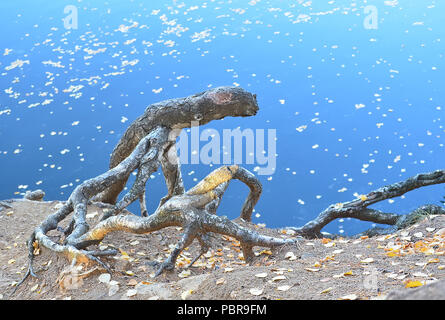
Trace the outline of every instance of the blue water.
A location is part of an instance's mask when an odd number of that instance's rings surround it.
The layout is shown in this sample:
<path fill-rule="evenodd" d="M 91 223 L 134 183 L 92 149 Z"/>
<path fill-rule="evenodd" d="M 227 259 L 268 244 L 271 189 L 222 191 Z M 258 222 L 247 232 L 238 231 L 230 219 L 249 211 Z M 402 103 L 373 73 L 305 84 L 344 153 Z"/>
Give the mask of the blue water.
<path fill-rule="evenodd" d="M 444 152 L 444 22 L 445 2 L 441 1 L 292 1 L 164 1 L 64 1 L 18 0 L 0 1 L 0 199 L 19 197 L 27 190 L 44 189 L 47 199 L 66 199 L 77 183 L 106 171 L 111 151 L 128 125 L 141 114 L 147 105 L 165 99 L 185 96 L 221 85 L 235 85 L 257 94 L 260 111 L 255 117 L 226 119 L 208 124 L 202 129 L 277 129 L 277 162 L 275 174 L 259 177 L 265 187 L 253 221 L 270 227 L 299 226 L 312 219 L 330 204 L 351 200 L 381 186 L 405 179 L 415 174 L 443 168 Z M 406 213 L 425 203 L 440 204 L 445 188 L 439 185 L 413 191 L 391 202 L 378 203 L 374 208 L 397 213 Z M 249 190 L 236 180 L 231 184 L 218 213 L 235 218 Z M 329 224 L 324 231 L 350 235 L 371 227 L 370 223 L 346 219 Z M 147 186 L 149 211 L 153 211 L 166 190 L 161 173 L 157 173 Z M 182 167 L 187 189 L 216 167 L 189 164 Z M 64 27 L 64 7 L 73 4 L 78 10 L 78 28 L 69 30 Z M 373 5 L 378 15 L 377 29 L 364 28 L 366 5 Z M 71 86 L 80 86 L 76 92 L 66 92 Z M 129 208 L 137 214 L 139 205 L 134 204 Z M 12 62 L 23 61 L 23 65 L 13 68 Z M 245 166 L 253 171 L 255 164 Z"/>

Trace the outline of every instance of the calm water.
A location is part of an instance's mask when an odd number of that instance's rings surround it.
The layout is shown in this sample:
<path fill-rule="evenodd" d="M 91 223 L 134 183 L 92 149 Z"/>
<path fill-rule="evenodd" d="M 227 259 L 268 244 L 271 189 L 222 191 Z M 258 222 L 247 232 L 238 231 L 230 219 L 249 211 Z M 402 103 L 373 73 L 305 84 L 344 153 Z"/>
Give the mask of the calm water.
<path fill-rule="evenodd" d="M 211 123 L 202 128 L 227 129 L 277 129 L 277 160 L 275 174 L 260 177 L 265 191 L 257 206 L 254 221 L 272 227 L 299 226 L 311 219 L 330 204 L 349 200 L 384 185 L 405 179 L 417 173 L 443 168 L 444 154 L 444 19 L 445 1 L 299 1 L 164 1 L 162 5 L 156 1 L 62 1 L 18 0 L 0 2 L 0 199 L 18 197 L 27 190 L 44 189 L 47 199 L 66 199 L 77 183 L 106 171 L 110 152 L 129 124 L 151 103 L 170 98 L 185 96 L 221 85 L 235 85 L 257 94 L 261 112 L 250 118 L 231 118 Z M 439 185 L 408 193 L 405 197 L 379 204 L 373 208 L 404 214 L 424 203 L 438 204 L 445 192 L 445 188 Z M 248 191 L 241 183 L 233 181 L 218 212 L 233 218 L 237 216 Z M 148 208 L 153 211 L 166 190 L 162 176 L 158 172 L 148 184 Z M 200 164 L 182 166 L 187 189 L 216 167 Z M 324 231 L 352 234 L 370 227 L 370 223 L 346 220 L 331 223 Z M 66 29 L 63 20 L 71 12 L 63 13 L 66 5 L 74 5 L 78 11 L 78 29 Z M 364 11 L 367 5 L 373 6 L 371 11 Z M 138 204 L 130 207 L 137 213 Z M 255 164 L 245 166 L 253 171 Z"/>

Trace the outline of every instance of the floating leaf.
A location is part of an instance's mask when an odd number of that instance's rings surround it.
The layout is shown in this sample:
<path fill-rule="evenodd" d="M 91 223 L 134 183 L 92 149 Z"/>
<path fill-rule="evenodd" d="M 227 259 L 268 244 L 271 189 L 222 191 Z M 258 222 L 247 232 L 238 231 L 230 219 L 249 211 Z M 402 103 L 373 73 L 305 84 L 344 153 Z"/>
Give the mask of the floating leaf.
<path fill-rule="evenodd" d="M 321 269 L 315 268 L 305 268 L 305 270 L 312 272 L 317 272 Z"/>
<path fill-rule="evenodd" d="M 134 272 L 130 270 L 126 271 L 125 273 L 130 276 L 134 276 Z"/>
<path fill-rule="evenodd" d="M 223 278 L 218 278 L 220 279 L 216 280 L 216 284 L 219 285 L 223 284 L 227 281 Z"/>
<path fill-rule="evenodd" d="M 353 275 L 353 272 L 351 271 L 347 271 L 349 272 L 346 272 L 342 275 L 346 276 L 350 276 Z"/>

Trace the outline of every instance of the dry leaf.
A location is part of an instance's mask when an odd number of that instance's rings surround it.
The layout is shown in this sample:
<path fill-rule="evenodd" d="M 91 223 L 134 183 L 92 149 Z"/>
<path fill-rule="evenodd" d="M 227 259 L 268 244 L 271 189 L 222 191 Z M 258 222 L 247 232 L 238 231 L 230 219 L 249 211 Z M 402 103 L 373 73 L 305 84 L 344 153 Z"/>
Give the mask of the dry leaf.
<path fill-rule="evenodd" d="M 138 281 L 134 279 L 130 279 L 132 280 L 129 280 L 128 285 L 131 286 L 136 286 L 138 283 Z"/>
<path fill-rule="evenodd" d="M 101 274 L 98 278 L 99 282 L 103 283 L 107 283 L 110 282 L 111 276 L 109 273 L 105 273 Z"/>
<path fill-rule="evenodd" d="M 262 294 L 263 292 L 263 290 L 258 288 L 253 288 L 249 290 L 250 294 L 257 296 Z"/>
<path fill-rule="evenodd" d="M 324 294 L 329 292 L 334 288 L 330 287 L 326 289 L 324 289 L 324 290 L 320 292 L 320 294 Z"/>
<path fill-rule="evenodd" d="M 428 277 L 428 275 L 424 273 L 420 272 L 417 272 L 412 275 L 415 277 Z"/>
<path fill-rule="evenodd" d="M 188 290 L 184 291 L 181 295 L 181 298 L 182 300 L 186 300 L 193 292 L 193 290 Z"/>
<path fill-rule="evenodd" d="M 423 285 L 423 283 L 419 281 L 408 281 L 405 285 L 406 288 L 413 288 L 418 287 Z"/>
<path fill-rule="evenodd" d="M 177 275 L 181 278 L 185 278 L 190 276 L 191 275 L 191 271 L 189 270 L 185 270 L 183 271 L 179 274 Z"/>
<path fill-rule="evenodd" d="M 365 259 L 360 261 L 360 262 L 365 264 L 374 262 L 374 259 L 372 258 L 367 258 Z"/>
<path fill-rule="evenodd" d="M 348 294 L 350 295 L 346 295 L 340 298 L 342 300 L 355 300 L 357 299 L 357 295 L 355 294 Z"/>
<path fill-rule="evenodd" d="M 287 278 L 283 275 L 279 275 L 281 276 L 277 276 L 273 278 L 272 277 L 272 281 L 277 281 L 284 280 Z"/>
<path fill-rule="evenodd" d="M 321 269 L 315 268 L 305 268 L 305 270 L 312 272 L 317 272 Z"/>
<path fill-rule="evenodd" d="M 127 297 L 132 297 L 136 295 L 137 294 L 137 290 L 133 289 L 131 289 L 127 291 L 126 294 Z"/>
<path fill-rule="evenodd" d="M 286 291 L 290 289 L 292 287 L 288 285 L 285 285 L 277 287 L 277 290 L 280 291 Z"/>
<path fill-rule="evenodd" d="M 219 278 L 221 279 L 216 280 L 216 284 L 219 285 L 223 284 L 227 281 L 223 278 Z"/>
<path fill-rule="evenodd" d="M 255 277 L 262 278 L 263 278 L 267 277 L 267 273 L 258 273 L 260 274 L 256 274 Z"/>

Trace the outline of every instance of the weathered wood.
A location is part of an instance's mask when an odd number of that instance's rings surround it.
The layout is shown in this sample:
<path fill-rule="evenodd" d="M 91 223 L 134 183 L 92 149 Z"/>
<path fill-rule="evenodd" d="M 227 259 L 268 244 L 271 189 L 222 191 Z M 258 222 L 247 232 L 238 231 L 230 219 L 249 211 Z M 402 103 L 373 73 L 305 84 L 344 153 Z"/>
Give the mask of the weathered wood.
<path fill-rule="evenodd" d="M 110 169 L 116 166 L 129 155 L 141 139 L 144 137 L 157 126 L 162 126 L 171 130 L 175 130 L 189 127 L 198 122 L 203 125 L 213 120 L 222 119 L 226 117 L 243 117 L 252 116 L 256 114 L 258 110 L 256 95 L 250 93 L 238 87 L 220 87 L 182 98 L 171 99 L 152 104 L 146 108 L 143 114 L 131 123 L 114 149 L 111 156 L 109 167 Z M 185 191 L 181 187 L 182 179 L 178 162 L 176 166 L 172 164 L 165 166 L 167 174 L 166 180 L 169 193 L 167 197 Z M 96 197 L 96 201 L 114 204 L 118 196 L 125 186 L 128 179 L 128 175 L 125 179 L 121 179 Z M 174 134 L 170 139 L 174 141 L 176 137 Z"/>
<path fill-rule="evenodd" d="M 368 206 L 387 199 L 398 197 L 408 192 L 421 187 L 438 184 L 445 183 L 445 170 L 437 170 L 433 172 L 418 174 L 406 180 L 382 187 L 358 198 L 348 202 L 340 203 L 331 205 L 317 216 L 318 217 L 299 228 L 291 227 L 287 228 L 294 231 L 299 235 L 310 238 L 317 237 L 321 237 L 321 230 L 329 223 L 336 219 L 343 218 L 352 218 L 381 224 L 394 225 L 400 224 L 409 216 L 391 213 L 385 213 L 378 210 L 369 209 Z"/>

